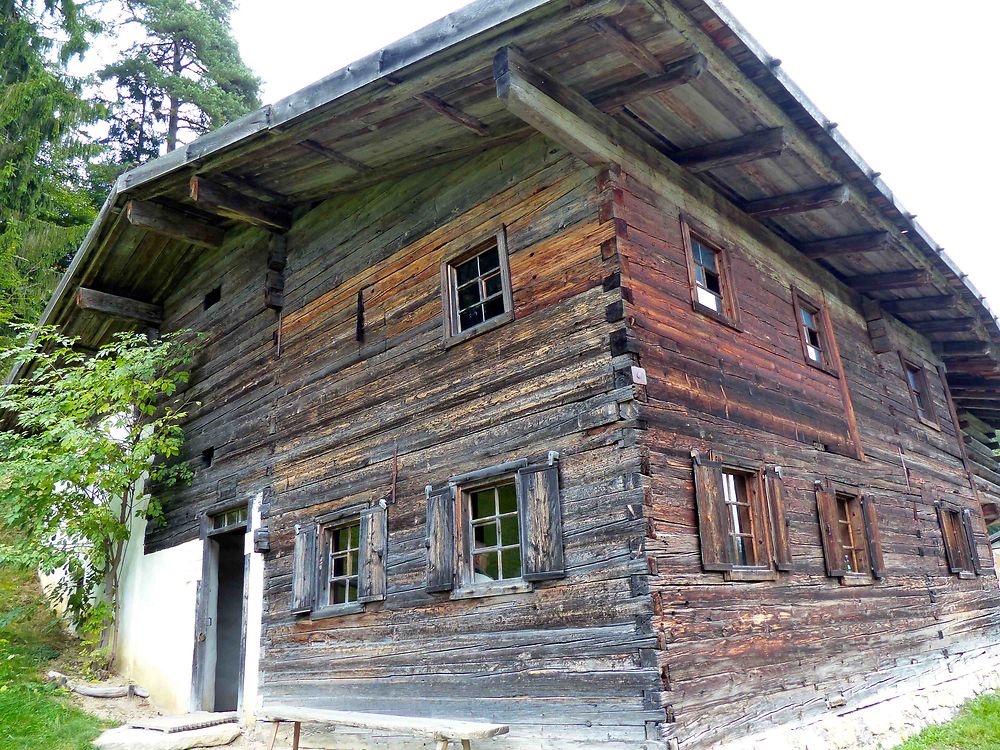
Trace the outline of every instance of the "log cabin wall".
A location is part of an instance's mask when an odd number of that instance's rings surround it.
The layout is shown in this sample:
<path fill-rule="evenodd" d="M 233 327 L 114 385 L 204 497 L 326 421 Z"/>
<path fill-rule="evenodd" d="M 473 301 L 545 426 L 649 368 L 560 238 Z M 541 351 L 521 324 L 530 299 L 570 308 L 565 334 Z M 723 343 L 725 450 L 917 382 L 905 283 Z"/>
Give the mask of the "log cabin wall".
<path fill-rule="evenodd" d="M 213 444 L 214 462 L 167 502 L 168 527 L 149 538 L 153 549 L 197 536 L 196 515 L 226 495 L 244 497 L 265 486 L 271 489 L 264 524 L 269 527 L 261 683 L 266 702 L 495 720 L 512 723 L 511 747 L 595 745 L 634 748 L 659 737 L 663 714 L 641 540 L 643 491 L 632 385 L 616 374 L 610 339 L 621 304 L 612 221 L 601 221 L 598 174 L 539 136 L 467 161 L 330 200 L 299 217 L 287 237 L 285 305 L 280 317 L 260 305 L 268 243 L 253 231 L 227 245 L 231 260 L 223 271 L 218 257 L 205 255 L 167 307 L 169 325 L 208 329 L 206 353 L 195 372 L 191 394 L 204 401 L 189 425 L 192 457 Z M 426 485 L 443 483 L 449 476 L 516 459 L 544 460 L 549 451 L 558 451 L 567 575 L 563 579 L 535 583 L 533 592 L 456 600 L 426 591 Z M 361 613 L 318 619 L 290 614 L 295 527 L 322 514 L 392 496 L 393 455 L 397 461 L 396 503 L 388 508 L 387 596 Z M 442 333 L 441 261 L 487 238 L 506 227 L 514 321 L 447 348 Z M 202 295 L 222 279 L 220 318 L 202 308 Z M 358 294 L 364 309 L 362 340 L 358 340 Z"/>
<path fill-rule="evenodd" d="M 934 356 L 925 340 L 899 324 L 893 338 L 908 359 L 926 366 L 937 426 L 923 425 L 914 412 L 898 351 L 875 354 L 858 297 L 764 229 L 727 220 L 710 205 L 685 205 L 685 218 L 727 249 L 740 312 L 738 330 L 693 310 L 680 209 L 627 174 L 608 174 L 621 255 L 628 347 L 646 374 L 638 415 L 647 428 L 639 441 L 648 452 L 647 548 L 667 717 L 667 735 L 684 747 L 705 747 L 852 704 L 925 669 L 935 660 L 968 656 L 996 637 L 998 590 L 986 536 Z M 691 450 L 781 467 L 793 569 L 759 582 L 726 581 L 722 573 L 702 571 Z M 814 482 L 828 479 L 857 487 L 874 501 L 884 552 L 886 579 L 864 586 L 847 586 L 826 574 Z M 841 359 L 865 460 L 856 458 L 846 406 L 837 375 L 806 365 L 796 325 L 793 286 L 826 305 Z M 949 573 L 933 499 L 945 498 L 973 510 L 982 575 L 965 581 Z"/>

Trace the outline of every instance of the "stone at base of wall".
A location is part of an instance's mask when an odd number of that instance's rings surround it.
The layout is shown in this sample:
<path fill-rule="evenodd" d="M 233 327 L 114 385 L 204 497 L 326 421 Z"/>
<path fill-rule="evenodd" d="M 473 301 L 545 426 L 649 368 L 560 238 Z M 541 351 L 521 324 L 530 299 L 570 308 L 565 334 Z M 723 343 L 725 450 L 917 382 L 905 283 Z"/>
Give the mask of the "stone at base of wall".
<path fill-rule="evenodd" d="M 919 675 L 856 702 L 850 700 L 837 712 L 792 724 L 787 724 L 731 742 L 715 745 L 715 750 L 754 750 L 765 746 L 787 750 L 888 750 L 930 725 L 946 722 L 954 717 L 963 703 L 979 694 L 1000 689 L 1000 642 L 942 660 L 937 666 Z"/>

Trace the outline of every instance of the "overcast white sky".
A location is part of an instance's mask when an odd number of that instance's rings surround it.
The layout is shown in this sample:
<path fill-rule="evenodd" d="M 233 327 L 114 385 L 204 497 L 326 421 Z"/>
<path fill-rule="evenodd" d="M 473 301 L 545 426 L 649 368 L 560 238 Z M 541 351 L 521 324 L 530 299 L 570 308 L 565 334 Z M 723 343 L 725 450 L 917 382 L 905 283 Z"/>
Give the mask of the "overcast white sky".
<path fill-rule="evenodd" d="M 1000 241 L 990 222 L 999 211 L 996 177 L 1000 174 L 1000 152 L 995 139 L 999 114 L 997 77 L 1000 72 L 993 35 L 1000 22 L 1000 1 L 972 0 L 943 4 L 936 0 L 725 0 L 729 8 L 772 55 L 781 59 L 785 70 L 883 178 L 905 206 L 967 274 L 1000 314 Z M 263 100 L 270 103 L 466 4 L 463 0 L 370 0 L 364 3 L 342 0 L 242 0 L 233 28 L 246 62 L 264 79 Z"/>

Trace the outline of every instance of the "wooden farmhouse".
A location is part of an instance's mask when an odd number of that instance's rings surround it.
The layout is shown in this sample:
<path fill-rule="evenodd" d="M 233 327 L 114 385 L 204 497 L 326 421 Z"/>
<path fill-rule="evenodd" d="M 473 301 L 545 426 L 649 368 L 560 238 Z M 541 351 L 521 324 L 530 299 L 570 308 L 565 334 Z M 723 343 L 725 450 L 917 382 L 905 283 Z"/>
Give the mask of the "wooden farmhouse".
<path fill-rule="evenodd" d="M 717 0 L 482 0 L 306 88 L 121 177 L 43 317 L 93 349 L 124 328 L 205 333 L 192 380 L 187 452 L 196 472 L 191 485 L 163 492 L 167 524 L 147 529 L 128 566 L 118 664 L 167 709 L 241 710 L 250 720 L 276 705 L 503 723 L 510 734 L 478 744 L 514 750 L 751 747 L 854 747 L 927 722 L 937 710 L 1000 680 L 1000 591 L 986 531 L 1000 501 L 994 430 L 1000 423 L 1000 330 L 979 292 L 837 131 Z M 418 748 L 406 734 L 306 726 L 304 746 Z"/>

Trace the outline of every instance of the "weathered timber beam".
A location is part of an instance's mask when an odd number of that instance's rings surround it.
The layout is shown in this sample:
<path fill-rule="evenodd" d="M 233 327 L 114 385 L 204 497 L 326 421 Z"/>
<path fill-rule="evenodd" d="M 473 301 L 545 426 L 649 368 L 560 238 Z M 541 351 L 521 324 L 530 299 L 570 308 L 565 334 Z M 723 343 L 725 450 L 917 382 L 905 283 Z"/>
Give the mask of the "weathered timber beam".
<path fill-rule="evenodd" d="M 759 218 L 805 212 L 842 205 L 849 200 L 849 188 L 843 184 L 827 186 L 785 195 L 775 196 L 743 202 L 742 208 L 746 213 Z"/>
<path fill-rule="evenodd" d="M 858 291 L 866 291 L 904 289 L 929 285 L 932 281 L 932 275 L 927 270 L 904 270 L 879 273 L 865 274 L 847 278 L 844 282 Z"/>
<path fill-rule="evenodd" d="M 700 54 L 696 54 L 666 65 L 663 72 L 651 77 L 643 76 L 618 83 L 594 93 L 590 98 L 591 102 L 601 110 L 610 111 L 621 108 L 629 103 L 657 93 L 661 93 L 688 83 L 701 75 L 707 67 L 707 60 Z"/>
<path fill-rule="evenodd" d="M 670 159 L 695 172 L 700 172 L 775 156 L 783 151 L 788 141 L 785 128 L 775 128 L 747 134 L 733 139 L 703 145 L 682 150 L 671 155 Z"/>
<path fill-rule="evenodd" d="M 977 319 L 969 317 L 962 317 L 960 318 L 955 318 L 925 321 L 912 321 L 907 324 L 924 334 L 935 333 L 970 333 L 975 331 Z"/>
<path fill-rule="evenodd" d="M 597 31 L 614 47 L 644 72 L 650 75 L 657 75 L 664 72 L 664 65 L 645 47 L 636 41 L 627 30 L 610 18 L 598 18 L 591 22 L 591 26 Z"/>
<path fill-rule="evenodd" d="M 944 357 L 988 356 L 991 353 L 992 349 L 989 343 L 981 341 L 953 341 L 949 342 L 934 342 L 933 349 Z"/>
<path fill-rule="evenodd" d="M 212 213 L 273 231 L 284 232 L 291 228 L 291 213 L 286 209 L 236 192 L 201 176 L 195 175 L 189 180 L 189 194 L 192 201 L 200 208 Z"/>
<path fill-rule="evenodd" d="M 836 257 L 845 255 L 866 253 L 883 249 L 890 239 L 890 234 L 886 231 L 878 231 L 800 243 L 798 249 L 811 259 L 818 259 Z"/>
<path fill-rule="evenodd" d="M 954 297 L 950 295 L 932 295 L 921 297 L 880 301 L 881 306 L 886 310 L 894 314 L 952 309 L 957 305 Z"/>
<path fill-rule="evenodd" d="M 968 399 L 977 400 L 985 400 L 995 402 L 1000 402 L 1000 388 L 994 389 L 957 389 L 951 388 L 953 398 L 959 401 L 964 401 Z"/>
<path fill-rule="evenodd" d="M 428 91 L 414 96 L 415 99 L 434 111 L 452 120 L 458 124 L 482 136 L 489 136 L 489 129 L 483 122 L 457 108 Z"/>
<path fill-rule="evenodd" d="M 125 217 L 133 225 L 160 234 L 208 248 L 217 248 L 222 245 L 226 230 L 190 216 L 182 212 L 149 201 L 131 200 L 126 204 Z"/>
<path fill-rule="evenodd" d="M 367 173 L 371 171 L 371 167 L 337 150 L 323 145 L 314 140 L 307 139 L 299 142 L 298 145 L 303 147 L 328 159 L 329 160 L 347 167 L 359 173 Z"/>
<path fill-rule="evenodd" d="M 157 327 L 163 323 L 163 306 L 107 293 L 79 286 L 75 299 L 77 307 L 81 309 L 109 315 L 116 317 L 139 321 L 153 327 Z"/>

